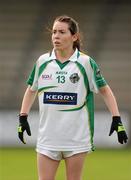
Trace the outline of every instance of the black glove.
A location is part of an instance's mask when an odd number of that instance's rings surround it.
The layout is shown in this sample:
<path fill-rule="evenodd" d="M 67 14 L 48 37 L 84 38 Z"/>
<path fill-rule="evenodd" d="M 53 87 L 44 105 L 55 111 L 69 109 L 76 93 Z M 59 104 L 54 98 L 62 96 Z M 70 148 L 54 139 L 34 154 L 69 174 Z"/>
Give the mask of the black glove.
<path fill-rule="evenodd" d="M 24 141 L 24 139 L 23 134 L 26 129 L 27 134 L 30 136 L 31 136 L 31 133 L 29 125 L 27 119 L 28 116 L 26 115 L 19 115 L 19 121 L 18 132 L 18 136 L 21 141 L 25 144 L 27 143 Z"/>
<path fill-rule="evenodd" d="M 109 135 L 110 137 L 115 130 L 117 133 L 119 143 L 123 144 L 124 143 L 122 142 L 127 143 L 127 139 L 128 139 L 125 129 L 122 123 L 121 118 L 120 116 L 113 116 L 112 121 L 112 122 Z"/>

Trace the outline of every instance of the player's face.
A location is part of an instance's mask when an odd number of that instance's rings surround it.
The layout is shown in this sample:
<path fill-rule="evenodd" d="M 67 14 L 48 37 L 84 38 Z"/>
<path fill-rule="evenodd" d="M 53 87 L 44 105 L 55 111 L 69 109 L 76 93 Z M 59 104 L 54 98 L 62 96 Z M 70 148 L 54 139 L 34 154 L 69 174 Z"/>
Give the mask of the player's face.
<path fill-rule="evenodd" d="M 67 23 L 56 21 L 53 26 L 52 33 L 52 41 L 54 48 L 54 49 L 59 50 L 65 50 L 71 48 L 73 49 L 73 42 L 76 41 L 76 35 L 72 35 L 69 29 L 69 27 Z"/>

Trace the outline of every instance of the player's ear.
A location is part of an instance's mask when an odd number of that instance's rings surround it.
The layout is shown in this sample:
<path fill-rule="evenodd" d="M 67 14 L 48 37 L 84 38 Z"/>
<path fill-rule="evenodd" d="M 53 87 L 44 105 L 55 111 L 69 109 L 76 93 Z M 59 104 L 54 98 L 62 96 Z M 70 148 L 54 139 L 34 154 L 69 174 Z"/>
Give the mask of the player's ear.
<path fill-rule="evenodd" d="M 72 38 L 74 42 L 77 41 L 78 37 L 78 33 L 74 33 L 76 34 L 72 35 Z"/>

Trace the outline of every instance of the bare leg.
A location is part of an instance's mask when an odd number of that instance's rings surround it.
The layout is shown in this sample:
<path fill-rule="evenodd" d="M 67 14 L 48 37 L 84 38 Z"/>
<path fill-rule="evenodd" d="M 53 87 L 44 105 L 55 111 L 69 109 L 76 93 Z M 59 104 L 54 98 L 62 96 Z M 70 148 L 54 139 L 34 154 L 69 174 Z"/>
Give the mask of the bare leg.
<path fill-rule="evenodd" d="M 57 161 L 53 160 L 50 158 L 46 156 L 39 153 L 37 153 L 37 160 L 38 172 L 39 180 L 54 180 L 55 178 L 56 172 L 59 165 L 60 161 Z"/>
<path fill-rule="evenodd" d="M 82 172 L 85 158 L 87 154 L 88 153 L 81 153 L 77 154 L 65 159 L 66 167 L 67 180 L 81 180 Z"/>

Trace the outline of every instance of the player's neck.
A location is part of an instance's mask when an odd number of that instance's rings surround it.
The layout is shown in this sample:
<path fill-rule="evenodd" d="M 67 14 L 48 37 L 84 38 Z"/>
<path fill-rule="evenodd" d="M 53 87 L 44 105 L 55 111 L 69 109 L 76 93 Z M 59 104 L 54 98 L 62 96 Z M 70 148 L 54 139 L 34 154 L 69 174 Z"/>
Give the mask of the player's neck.
<path fill-rule="evenodd" d="M 56 58 L 63 63 L 66 61 L 68 61 L 68 60 L 72 55 L 74 52 L 74 50 L 72 49 L 67 49 L 65 50 L 57 50 L 55 51 L 56 55 Z"/>

